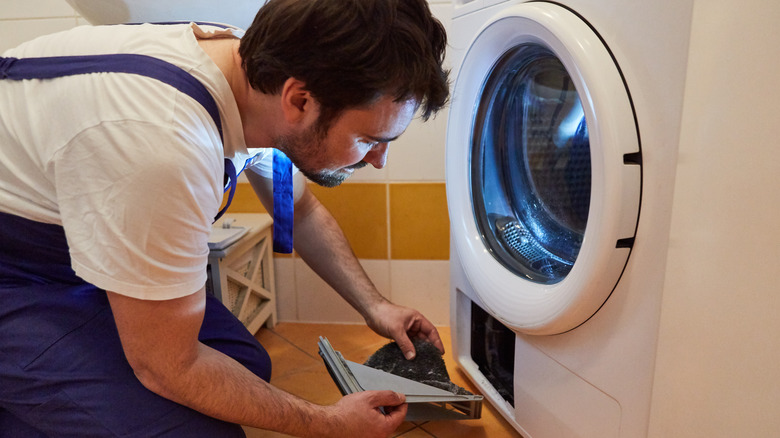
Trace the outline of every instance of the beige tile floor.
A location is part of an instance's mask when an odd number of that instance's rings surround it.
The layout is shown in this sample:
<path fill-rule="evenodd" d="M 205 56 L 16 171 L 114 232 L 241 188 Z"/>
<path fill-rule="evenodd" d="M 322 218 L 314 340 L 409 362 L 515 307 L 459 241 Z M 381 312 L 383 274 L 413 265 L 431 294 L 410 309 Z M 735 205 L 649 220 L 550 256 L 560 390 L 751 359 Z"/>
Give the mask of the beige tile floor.
<path fill-rule="evenodd" d="M 327 337 L 336 350 L 349 360 L 361 363 L 388 341 L 374 333 L 364 325 L 288 323 L 279 323 L 274 329 L 262 328 L 256 337 L 268 351 L 273 361 L 272 384 L 300 397 L 319 404 L 331 404 L 337 402 L 341 395 L 318 354 L 317 342 L 320 336 Z M 482 418 L 477 420 L 447 421 L 434 421 L 419 423 L 404 422 L 392 437 L 405 438 L 446 438 L 450 437 L 467 438 L 511 438 L 520 436 L 486 400 L 483 405 Z M 451 380 L 456 384 L 476 393 L 476 389 L 458 367 L 448 350 L 444 357 Z M 288 435 L 245 427 L 248 438 L 282 438 Z M 438 327 L 446 349 L 451 345 L 449 327 Z"/>

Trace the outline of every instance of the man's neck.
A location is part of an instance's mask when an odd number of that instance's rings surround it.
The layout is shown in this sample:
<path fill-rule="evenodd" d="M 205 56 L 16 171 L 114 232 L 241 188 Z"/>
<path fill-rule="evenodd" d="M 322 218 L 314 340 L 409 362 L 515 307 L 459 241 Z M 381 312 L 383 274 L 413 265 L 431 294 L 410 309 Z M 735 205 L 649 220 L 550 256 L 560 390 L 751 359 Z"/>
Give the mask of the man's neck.
<path fill-rule="evenodd" d="M 273 98 L 253 89 L 249 83 L 242 65 L 242 61 L 238 51 L 240 41 L 232 39 L 218 39 L 212 40 L 204 39 L 197 42 L 218 67 L 229 84 L 239 110 L 247 147 L 273 147 L 271 139 L 274 134 L 276 123 L 273 111 L 268 112 L 272 108 Z M 265 124 L 264 128 L 259 126 L 259 124 Z"/>
<path fill-rule="evenodd" d="M 241 59 L 238 53 L 239 39 L 202 39 L 198 41 L 200 46 L 218 67 L 229 84 L 234 95 L 237 99 L 241 94 L 245 93 L 248 86 L 244 72 L 241 65 Z"/>

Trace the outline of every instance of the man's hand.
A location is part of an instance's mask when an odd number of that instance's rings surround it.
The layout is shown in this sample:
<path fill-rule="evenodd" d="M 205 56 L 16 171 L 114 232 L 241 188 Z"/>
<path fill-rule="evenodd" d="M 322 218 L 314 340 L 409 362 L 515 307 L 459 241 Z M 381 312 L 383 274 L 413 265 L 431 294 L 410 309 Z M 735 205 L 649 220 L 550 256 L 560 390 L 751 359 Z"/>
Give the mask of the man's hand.
<path fill-rule="evenodd" d="M 378 334 L 395 340 L 408 360 L 413 359 L 416 355 L 411 339 L 415 338 L 425 340 L 431 343 L 444 353 L 444 346 L 434 325 L 419 312 L 413 309 L 397 305 L 387 301 L 381 301 L 372 308 L 366 320 L 368 326 Z"/>
<path fill-rule="evenodd" d="M 314 432 L 314 436 L 352 438 L 385 438 L 391 435 L 404 420 L 408 407 L 405 403 L 405 395 L 389 391 L 364 391 L 345 396 L 337 403 L 329 407 L 332 411 L 328 418 L 333 420 L 331 430 L 322 431 L 322 436 Z"/>

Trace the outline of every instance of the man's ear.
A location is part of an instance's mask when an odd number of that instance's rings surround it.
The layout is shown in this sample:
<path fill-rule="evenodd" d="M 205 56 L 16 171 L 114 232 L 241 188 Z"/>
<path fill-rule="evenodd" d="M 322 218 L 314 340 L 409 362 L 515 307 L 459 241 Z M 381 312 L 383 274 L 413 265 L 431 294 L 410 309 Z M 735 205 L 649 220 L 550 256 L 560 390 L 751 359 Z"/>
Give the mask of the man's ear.
<path fill-rule="evenodd" d="M 291 77 L 286 80 L 283 85 L 281 91 L 281 104 L 283 115 L 286 121 L 293 124 L 304 123 L 314 121 L 317 119 L 319 112 L 319 106 L 311 94 L 305 87 L 305 83 L 297 79 Z"/>

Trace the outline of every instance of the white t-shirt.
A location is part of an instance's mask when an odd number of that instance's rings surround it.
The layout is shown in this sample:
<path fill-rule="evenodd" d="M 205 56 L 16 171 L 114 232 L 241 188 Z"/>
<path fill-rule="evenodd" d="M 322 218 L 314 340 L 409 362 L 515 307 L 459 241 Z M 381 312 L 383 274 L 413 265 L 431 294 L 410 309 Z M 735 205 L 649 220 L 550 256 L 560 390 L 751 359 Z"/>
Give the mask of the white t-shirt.
<path fill-rule="evenodd" d="M 234 165 L 241 170 L 247 157 L 258 151 L 261 157 L 271 158 L 271 149 L 246 151 L 238 108 L 228 84 L 219 69 L 197 44 L 197 38 L 236 38 L 240 31 L 185 24 L 175 25 L 86 26 L 39 38 L 2 54 L 6 57 L 38 57 L 114 53 L 133 53 L 153 56 L 183 68 L 206 86 L 219 107 L 225 143 L 224 148 L 213 120 L 197 101 L 156 79 L 130 74 L 104 73 L 64 77 L 51 80 L 0 81 L 0 211 L 47 223 L 63 225 L 67 239 L 73 268 L 79 277 L 103 289 L 138 298 L 160 300 L 181 297 L 198 291 L 205 284 L 209 230 L 222 202 L 224 157 L 234 157 Z M 268 164 L 254 159 L 262 175 L 269 176 Z"/>

